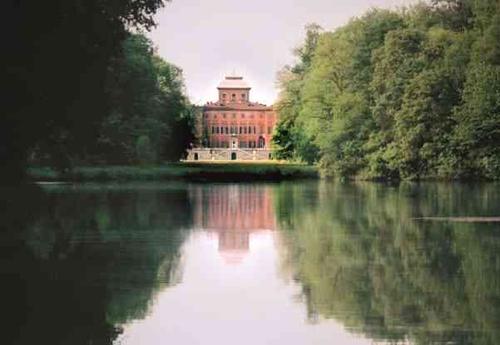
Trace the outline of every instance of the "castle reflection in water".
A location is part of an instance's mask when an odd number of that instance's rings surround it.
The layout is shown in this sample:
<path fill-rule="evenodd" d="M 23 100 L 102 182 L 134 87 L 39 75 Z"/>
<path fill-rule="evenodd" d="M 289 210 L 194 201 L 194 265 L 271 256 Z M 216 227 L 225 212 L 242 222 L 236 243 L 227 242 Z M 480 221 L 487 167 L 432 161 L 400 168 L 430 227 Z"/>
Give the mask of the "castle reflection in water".
<path fill-rule="evenodd" d="M 276 227 L 276 219 L 274 211 L 272 189 L 266 186 L 244 185 L 232 185 L 220 186 L 196 186 L 191 189 L 190 194 L 194 209 L 194 227 L 218 235 L 218 250 L 224 254 L 234 254 L 234 261 L 238 261 L 250 248 L 250 235 L 263 231 L 274 231 Z"/>

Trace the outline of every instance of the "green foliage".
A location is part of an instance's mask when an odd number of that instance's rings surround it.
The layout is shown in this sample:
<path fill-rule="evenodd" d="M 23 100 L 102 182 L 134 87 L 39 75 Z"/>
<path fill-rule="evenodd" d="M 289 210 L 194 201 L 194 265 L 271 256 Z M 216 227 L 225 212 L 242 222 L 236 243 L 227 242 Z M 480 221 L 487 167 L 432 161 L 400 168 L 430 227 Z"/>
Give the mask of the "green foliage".
<path fill-rule="evenodd" d="M 141 136 L 137 138 L 136 147 L 136 155 L 139 162 L 144 164 L 147 163 L 151 163 L 155 161 L 155 153 L 152 148 L 151 141 L 148 136 L 144 135 Z"/>
<path fill-rule="evenodd" d="M 107 163 L 119 164 L 141 162 L 157 162 L 161 160 L 175 161 L 182 157 L 184 152 L 192 138 L 192 124 L 189 104 L 183 93 L 183 81 L 180 69 L 166 62 L 156 55 L 151 41 L 141 34 L 135 34 L 130 36 L 124 41 L 123 52 L 123 58 L 115 63 L 109 71 L 107 88 L 111 99 L 110 115 L 105 118 L 102 124 L 98 145 L 100 154 L 99 159 Z M 143 146 L 146 137 L 149 143 L 148 153 L 139 150 L 139 142 Z"/>
<path fill-rule="evenodd" d="M 318 157 L 318 147 L 313 143 L 313 138 L 304 130 L 303 125 L 299 117 L 301 109 L 301 101 L 303 96 L 304 78 L 311 66 L 322 28 L 315 24 L 306 25 L 306 39 L 304 45 L 294 50 L 299 60 L 294 66 L 286 66 L 281 72 L 279 76 L 279 82 L 281 86 L 281 92 L 280 99 L 275 106 L 280 115 L 280 120 L 273 135 L 273 145 L 275 149 L 275 156 L 279 159 L 289 159 L 312 163 L 316 161 Z"/>
<path fill-rule="evenodd" d="M 317 158 L 324 175 L 343 177 L 358 177 L 371 179 L 478 178 L 500 179 L 498 135 L 500 123 L 499 113 L 500 19 L 500 7 L 495 1 L 438 0 L 429 5 L 421 3 L 402 11 L 373 10 L 332 32 L 317 32 L 313 45 L 309 33 L 304 44 L 307 60 L 299 54 L 298 73 L 290 72 L 287 78 L 281 78 L 282 91 L 278 109 L 281 117 L 275 141 L 284 158 L 302 156 L 293 133 L 298 132 L 317 148 Z"/>
<path fill-rule="evenodd" d="M 19 179 L 23 174 L 23 169 L 33 149 L 52 153 L 51 160 L 63 169 L 70 165 L 71 161 L 86 155 L 90 151 L 95 150 L 95 141 L 102 118 L 107 112 L 108 101 L 105 90 L 107 71 L 120 54 L 120 47 L 127 34 L 127 30 L 148 29 L 154 26 L 153 15 L 164 4 L 163 0 L 122 0 L 83 0 L 49 1 L 27 0 L 23 2 L 8 0 L 2 4 L 2 30 L 9 33 L 3 43 L 2 54 L 2 66 L 10 66 L 2 70 L 2 80 L 7 87 L 3 93 L 0 123 L 0 161 L 7 162 L 2 169 L 2 175 L 11 179 Z"/>

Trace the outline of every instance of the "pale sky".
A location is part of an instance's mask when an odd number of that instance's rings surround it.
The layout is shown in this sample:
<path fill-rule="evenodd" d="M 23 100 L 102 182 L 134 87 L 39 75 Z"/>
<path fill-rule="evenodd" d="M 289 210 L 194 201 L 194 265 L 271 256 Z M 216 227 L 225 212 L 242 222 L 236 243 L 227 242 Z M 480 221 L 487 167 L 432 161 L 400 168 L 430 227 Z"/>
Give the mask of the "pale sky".
<path fill-rule="evenodd" d="M 304 26 L 309 23 L 318 23 L 327 31 L 347 23 L 351 17 L 359 16 L 372 7 L 395 8 L 408 5 L 415 0 L 229 0 L 174 0 L 165 6 L 156 16 L 158 26 L 149 35 L 157 47 L 159 55 L 183 69 L 188 95 L 193 103 L 200 104 L 217 99 L 216 87 L 223 77 L 234 72 L 245 77 L 252 87 L 251 100 L 271 105 L 277 98 L 276 74 L 283 66 L 294 62 L 292 50 L 304 41 Z"/>

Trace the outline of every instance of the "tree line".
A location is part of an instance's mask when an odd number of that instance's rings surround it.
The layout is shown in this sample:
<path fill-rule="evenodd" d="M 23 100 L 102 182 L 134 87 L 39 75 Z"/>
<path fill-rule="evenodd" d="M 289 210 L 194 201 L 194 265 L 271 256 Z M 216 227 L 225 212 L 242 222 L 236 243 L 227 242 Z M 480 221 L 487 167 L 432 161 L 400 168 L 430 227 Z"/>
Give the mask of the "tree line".
<path fill-rule="evenodd" d="M 292 66 L 286 66 L 279 75 L 281 91 L 277 107 L 280 119 L 273 137 L 277 158 L 317 162 L 325 175 L 371 179 L 412 179 L 435 178 L 458 179 L 500 179 L 500 4 L 494 0 L 434 0 L 429 3 L 422 3 L 400 10 L 373 9 L 333 31 L 325 31 L 317 25 L 308 25 L 304 44 L 294 51 L 298 61 Z"/>
<path fill-rule="evenodd" d="M 85 142 L 75 143 L 87 146 L 84 152 L 75 152 L 66 148 L 67 132 L 59 132 L 49 141 L 41 140 L 30 152 L 29 162 L 45 165 L 58 165 L 63 169 L 79 164 L 144 164 L 165 161 L 176 161 L 182 157 L 193 136 L 192 132 L 194 108 L 184 94 L 182 71 L 177 67 L 165 61 L 155 53 L 153 43 L 141 33 L 129 33 L 122 43 L 121 55 L 113 61 L 108 68 L 104 88 L 107 105 L 95 129 L 95 137 Z"/>
<path fill-rule="evenodd" d="M 3 163 L 2 176 L 10 180 L 22 177 L 28 164 L 49 164 L 64 170 L 78 164 L 105 164 L 153 162 L 163 160 L 175 160 L 182 156 L 184 148 L 191 139 L 191 122 L 192 108 L 184 94 L 181 69 L 164 61 L 157 55 L 151 42 L 142 34 L 155 26 L 153 15 L 165 4 L 162 0 L 126 1 L 90 0 L 62 0 L 47 2 L 31 0 L 21 2 L 9 0 L 2 6 L 4 32 L 10 33 L 6 36 L 2 58 L 4 67 L 2 80 L 8 85 L 4 90 L 0 122 L 0 159 Z"/>

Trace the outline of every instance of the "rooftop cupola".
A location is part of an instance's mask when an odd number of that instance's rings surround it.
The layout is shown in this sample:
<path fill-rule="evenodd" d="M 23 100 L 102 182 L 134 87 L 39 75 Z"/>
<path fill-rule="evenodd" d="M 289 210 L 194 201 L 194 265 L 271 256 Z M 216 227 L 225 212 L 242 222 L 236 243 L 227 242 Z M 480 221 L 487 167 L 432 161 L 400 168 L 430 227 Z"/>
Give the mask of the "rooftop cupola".
<path fill-rule="evenodd" d="M 249 103 L 249 95 L 251 87 L 245 82 L 241 76 L 226 76 L 224 80 L 220 83 L 218 87 L 219 95 L 219 102 L 226 104 L 229 103 Z"/>

